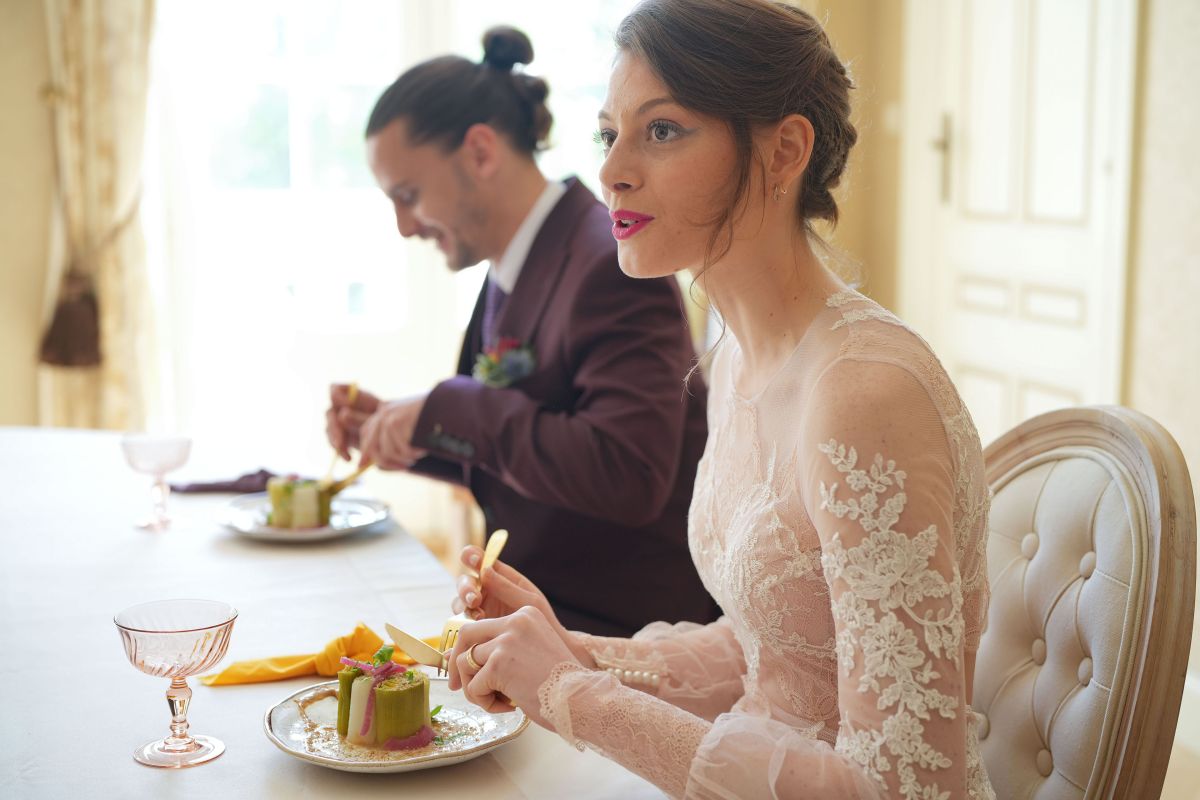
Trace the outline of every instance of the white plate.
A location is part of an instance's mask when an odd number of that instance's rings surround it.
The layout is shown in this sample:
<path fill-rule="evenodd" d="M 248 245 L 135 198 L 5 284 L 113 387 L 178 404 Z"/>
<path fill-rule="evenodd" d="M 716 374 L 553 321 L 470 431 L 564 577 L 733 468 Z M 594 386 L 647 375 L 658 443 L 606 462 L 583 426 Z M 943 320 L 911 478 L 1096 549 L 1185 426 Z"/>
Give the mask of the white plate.
<path fill-rule="evenodd" d="M 241 534 L 255 539 L 290 542 L 306 542 L 326 540 L 351 534 L 386 520 L 390 516 L 387 505 L 377 500 L 336 496 L 331 502 L 330 525 L 314 528 L 291 529 L 272 527 L 266 524 L 271 505 L 267 493 L 255 493 L 238 496 L 226 508 L 224 524 Z"/>
<path fill-rule="evenodd" d="M 391 751 L 354 745 L 341 738 L 336 731 L 338 681 L 315 684 L 299 691 L 267 710 L 264 719 L 264 730 L 268 738 L 285 753 L 308 762 L 343 771 L 377 773 L 411 771 L 460 763 L 474 758 L 513 739 L 522 733 L 529 724 L 528 718 L 519 710 L 502 714 L 490 714 L 467 702 L 460 693 L 450 691 L 445 680 L 430 680 L 431 707 L 444 706 L 434 721 L 435 734 L 442 737 L 424 748 L 408 751 Z"/>

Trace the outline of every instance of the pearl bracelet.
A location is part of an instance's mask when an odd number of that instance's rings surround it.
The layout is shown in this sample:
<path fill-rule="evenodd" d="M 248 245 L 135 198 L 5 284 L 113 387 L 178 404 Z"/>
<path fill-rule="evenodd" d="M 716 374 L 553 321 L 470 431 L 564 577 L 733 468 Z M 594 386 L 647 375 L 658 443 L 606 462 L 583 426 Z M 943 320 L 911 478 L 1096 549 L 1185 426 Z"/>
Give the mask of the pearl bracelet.
<path fill-rule="evenodd" d="M 632 686 L 646 686 L 657 688 L 660 680 L 660 676 L 657 672 L 637 670 L 630 670 L 617 667 L 606 667 L 605 670 L 614 676 L 624 684 Z"/>

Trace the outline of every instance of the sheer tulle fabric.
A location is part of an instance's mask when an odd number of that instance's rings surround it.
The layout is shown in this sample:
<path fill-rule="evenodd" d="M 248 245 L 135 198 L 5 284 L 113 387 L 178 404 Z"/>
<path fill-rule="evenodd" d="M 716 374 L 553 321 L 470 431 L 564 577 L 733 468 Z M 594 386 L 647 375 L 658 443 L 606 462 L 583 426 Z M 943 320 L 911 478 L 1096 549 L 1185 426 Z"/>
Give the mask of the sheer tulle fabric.
<path fill-rule="evenodd" d="M 697 478 L 690 518 L 690 544 L 700 575 L 727 615 L 710 626 L 654 624 L 631 640 L 584 636 L 583 641 L 603 671 L 561 666 L 541 686 L 542 713 L 570 743 L 594 748 L 653 782 L 671 795 L 702 798 L 813 797 L 992 798 L 965 692 L 988 600 L 984 556 L 988 496 L 977 433 L 946 374 L 924 342 L 883 309 L 853 291 L 832 295 L 786 365 L 757 396 L 741 397 L 733 387 L 742 354 L 731 338 L 720 348 L 711 371 L 709 441 Z M 637 675 L 637 689 L 617 679 Z"/>

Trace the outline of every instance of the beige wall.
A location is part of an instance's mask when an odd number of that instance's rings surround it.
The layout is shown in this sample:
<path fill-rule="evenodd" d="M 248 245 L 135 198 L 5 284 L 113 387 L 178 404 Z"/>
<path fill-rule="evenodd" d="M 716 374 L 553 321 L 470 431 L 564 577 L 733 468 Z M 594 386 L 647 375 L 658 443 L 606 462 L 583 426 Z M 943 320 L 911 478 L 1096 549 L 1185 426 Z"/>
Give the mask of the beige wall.
<path fill-rule="evenodd" d="M 0 425 L 28 425 L 36 422 L 36 356 L 42 315 L 52 176 L 49 114 L 38 94 L 49 78 L 42 3 L 29 0 L 5 0 L 0 3 L 0 197 L 0 387 Z"/>
<path fill-rule="evenodd" d="M 1192 0 L 1142 0 L 1138 103 L 1136 122 L 1130 246 L 1130 298 L 1127 322 L 1126 377 L 1123 402 L 1154 417 L 1174 435 L 1190 464 L 1194 486 L 1200 494 L 1200 309 L 1200 144 L 1200 108 L 1196 103 L 1196 78 L 1200 73 L 1200 4 Z"/>
<path fill-rule="evenodd" d="M 836 52 L 847 63 L 856 86 L 852 96 L 854 122 L 859 134 L 843 183 L 835 193 L 840 208 L 841 220 L 829 239 L 857 270 L 864 292 L 886 307 L 896 307 L 897 236 L 897 208 L 900 143 L 898 126 L 902 76 L 903 4 L 895 0 L 801 0 L 797 4 L 814 14 L 824 24 Z"/>
<path fill-rule="evenodd" d="M 1195 77 L 1200 74 L 1200 5 L 1192 0 L 1143 0 L 1139 49 L 1139 83 L 1132 196 L 1129 291 L 1123 403 L 1143 411 L 1164 425 L 1178 442 L 1191 469 L 1193 490 L 1200 497 L 1200 313 L 1200 224 L 1200 147 L 1195 139 L 1200 131 L 1200 111 L 1195 102 Z M 1200 702 L 1187 696 L 1164 798 L 1198 797 L 1195 787 L 1200 777 Z M 1189 671 L 1200 675 L 1200 632 L 1193 633 Z"/>

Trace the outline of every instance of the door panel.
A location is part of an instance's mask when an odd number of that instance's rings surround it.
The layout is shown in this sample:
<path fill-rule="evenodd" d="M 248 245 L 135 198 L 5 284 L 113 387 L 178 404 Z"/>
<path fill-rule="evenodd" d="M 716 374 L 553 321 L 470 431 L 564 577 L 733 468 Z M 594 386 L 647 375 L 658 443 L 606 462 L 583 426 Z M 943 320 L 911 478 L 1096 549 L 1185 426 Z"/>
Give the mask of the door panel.
<path fill-rule="evenodd" d="M 1121 372 L 1136 0 L 923 0 L 908 5 L 905 154 L 902 222 L 901 313 L 929 337 L 970 407 L 985 443 L 1029 416 L 1060 406 L 1118 401 Z"/>

